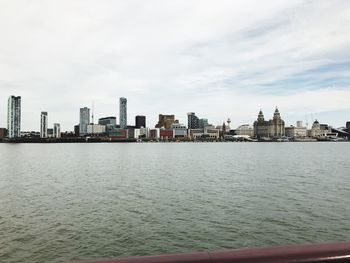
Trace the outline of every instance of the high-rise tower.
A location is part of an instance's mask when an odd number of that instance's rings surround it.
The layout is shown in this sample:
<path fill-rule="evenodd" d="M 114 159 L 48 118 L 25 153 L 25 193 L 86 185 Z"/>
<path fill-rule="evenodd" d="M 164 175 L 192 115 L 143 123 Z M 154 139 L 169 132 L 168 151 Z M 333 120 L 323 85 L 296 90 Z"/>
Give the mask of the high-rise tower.
<path fill-rule="evenodd" d="M 48 136 L 47 129 L 48 131 L 48 112 L 41 112 L 40 133 L 40 137 L 43 138 L 47 138 Z"/>
<path fill-rule="evenodd" d="M 58 123 L 54 123 L 54 129 L 53 134 L 54 138 L 60 138 L 61 136 L 60 128 L 60 124 Z"/>
<path fill-rule="evenodd" d="M 137 115 L 135 118 L 135 126 L 136 128 L 140 128 L 142 127 L 146 128 L 146 116 Z"/>
<path fill-rule="evenodd" d="M 7 124 L 8 130 L 8 138 L 19 138 L 21 134 L 20 135 L 21 129 L 21 97 L 19 96 L 10 96 L 8 100 Z"/>
<path fill-rule="evenodd" d="M 80 108 L 80 115 L 79 130 L 79 134 L 82 135 L 86 135 L 87 133 L 87 126 L 90 122 L 90 109 L 86 107 L 82 108 Z"/>
<path fill-rule="evenodd" d="M 199 128 L 199 119 L 195 114 L 194 112 L 189 112 L 188 114 L 187 112 L 188 120 L 188 129 L 195 129 Z"/>
<path fill-rule="evenodd" d="M 119 101 L 120 105 L 119 106 L 119 111 L 120 117 L 119 115 L 120 123 L 120 128 L 125 129 L 127 128 L 127 99 L 123 97 L 121 97 Z"/>

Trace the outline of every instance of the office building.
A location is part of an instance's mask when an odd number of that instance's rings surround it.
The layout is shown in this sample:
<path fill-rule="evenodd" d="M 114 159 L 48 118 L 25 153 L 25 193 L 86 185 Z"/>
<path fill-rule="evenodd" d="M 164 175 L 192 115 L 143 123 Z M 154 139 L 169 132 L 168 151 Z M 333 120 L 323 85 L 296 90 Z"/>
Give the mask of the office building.
<path fill-rule="evenodd" d="M 185 125 L 177 123 L 175 123 L 171 125 L 171 129 L 173 129 L 174 133 L 174 137 L 177 138 L 183 138 L 187 137 L 187 129 Z"/>
<path fill-rule="evenodd" d="M 47 138 L 48 136 L 47 129 L 48 131 L 48 112 L 41 112 L 41 116 L 40 129 L 40 137 L 43 138 Z"/>
<path fill-rule="evenodd" d="M 116 117 L 110 116 L 112 117 L 107 117 L 101 118 L 98 120 L 98 124 L 103 125 L 116 125 Z"/>
<path fill-rule="evenodd" d="M 106 130 L 106 126 L 105 125 L 95 124 L 88 124 L 87 127 L 87 134 L 92 135 L 100 135 L 105 134 Z"/>
<path fill-rule="evenodd" d="M 137 115 L 135 118 L 135 127 L 138 128 L 144 127 L 145 129 L 146 125 L 146 118 L 145 116 Z"/>
<path fill-rule="evenodd" d="M 120 117 L 119 115 L 120 121 L 120 128 L 122 129 L 126 129 L 127 127 L 127 99 L 122 97 L 121 97 L 119 101 L 119 111 Z"/>
<path fill-rule="evenodd" d="M 174 122 L 175 124 L 175 115 L 167 115 L 159 114 L 159 120 L 155 127 L 156 128 L 161 128 L 170 129 L 171 126 Z"/>
<path fill-rule="evenodd" d="M 117 128 L 113 128 L 113 129 L 109 131 L 108 136 L 116 139 L 127 139 L 129 135 L 128 130 L 126 129 Z"/>
<path fill-rule="evenodd" d="M 8 100 L 7 124 L 7 128 L 8 138 L 19 138 L 21 135 L 21 97 L 19 96 L 10 96 Z"/>
<path fill-rule="evenodd" d="M 209 126 L 208 119 L 204 118 L 201 118 L 201 120 L 200 118 L 198 122 L 199 128 L 203 129 L 208 126 Z"/>
<path fill-rule="evenodd" d="M 58 123 L 54 123 L 54 127 L 53 130 L 54 128 L 53 137 L 56 138 L 60 138 L 61 136 L 60 128 L 60 124 Z"/>
<path fill-rule="evenodd" d="M 254 130 L 253 126 L 248 124 L 246 124 L 239 126 L 235 131 L 235 135 L 246 136 L 253 137 L 254 135 Z"/>
<path fill-rule="evenodd" d="M 90 109 L 86 107 L 82 108 L 80 108 L 80 115 L 79 128 L 79 132 L 80 136 L 83 136 L 87 134 L 87 125 L 91 124 L 90 123 Z"/>
<path fill-rule="evenodd" d="M 285 135 L 288 137 L 295 138 L 299 138 L 306 137 L 307 135 L 307 128 L 305 127 L 303 127 L 303 125 L 302 121 L 297 121 L 296 126 L 285 127 Z"/>
<path fill-rule="evenodd" d="M 199 127 L 199 119 L 195 114 L 194 112 L 189 112 L 188 114 L 187 112 L 188 120 L 188 129 L 198 129 Z"/>

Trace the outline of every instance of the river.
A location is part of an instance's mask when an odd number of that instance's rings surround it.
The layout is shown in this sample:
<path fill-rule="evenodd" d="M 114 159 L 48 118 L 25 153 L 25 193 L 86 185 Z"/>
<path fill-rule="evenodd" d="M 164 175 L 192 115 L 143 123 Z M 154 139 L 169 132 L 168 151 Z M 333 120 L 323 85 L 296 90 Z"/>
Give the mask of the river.
<path fill-rule="evenodd" d="M 170 253 L 279 245 L 312 243 L 350 240 L 350 143 L 316 143 L 175 143 L 65 144 L 0 144 L 0 262 L 61 262 L 76 260 Z"/>

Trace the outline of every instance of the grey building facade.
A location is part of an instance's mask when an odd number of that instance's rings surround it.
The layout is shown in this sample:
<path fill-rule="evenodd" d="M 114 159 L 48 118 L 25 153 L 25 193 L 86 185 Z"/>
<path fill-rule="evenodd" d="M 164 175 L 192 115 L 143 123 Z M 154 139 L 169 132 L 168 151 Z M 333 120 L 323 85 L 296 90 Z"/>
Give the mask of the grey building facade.
<path fill-rule="evenodd" d="M 41 112 L 40 130 L 40 137 L 43 138 L 47 138 L 48 136 L 48 112 Z"/>
<path fill-rule="evenodd" d="M 21 97 L 19 96 L 10 96 L 8 100 L 7 124 L 7 130 L 8 138 L 19 138 L 21 135 Z"/>
<path fill-rule="evenodd" d="M 199 119 L 195 114 L 194 112 L 189 112 L 188 114 L 187 112 L 188 120 L 188 129 L 198 129 L 199 127 Z"/>
<path fill-rule="evenodd" d="M 125 129 L 127 126 L 127 99 L 123 97 L 122 96 L 119 100 L 119 111 L 120 117 L 119 115 L 120 121 L 120 127 L 121 129 Z"/>
<path fill-rule="evenodd" d="M 90 109 L 86 107 L 82 108 L 80 108 L 80 113 L 79 130 L 79 135 L 86 135 L 87 133 L 87 125 L 90 124 Z"/>

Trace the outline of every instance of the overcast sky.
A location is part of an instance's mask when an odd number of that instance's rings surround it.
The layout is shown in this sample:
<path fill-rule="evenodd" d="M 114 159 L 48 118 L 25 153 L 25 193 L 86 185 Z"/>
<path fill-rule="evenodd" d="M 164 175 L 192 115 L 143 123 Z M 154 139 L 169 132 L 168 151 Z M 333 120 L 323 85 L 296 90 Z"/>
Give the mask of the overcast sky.
<path fill-rule="evenodd" d="M 288 126 L 297 120 L 308 121 L 310 125 L 314 119 L 337 126 L 344 126 L 350 115 L 350 1 L 324 0 L 311 1 L 285 0 L 268 1 L 200 0 L 109 0 L 59 0 L 55 1 L 39 0 L 0 0 L 0 127 L 6 127 L 7 99 L 9 95 L 22 95 L 22 130 L 39 130 L 41 111 L 49 111 L 49 127 L 55 122 L 61 123 L 62 130 L 73 130 L 73 126 L 79 122 L 79 107 L 95 105 L 95 117 L 116 116 L 119 123 L 119 97 L 128 97 L 128 123 L 132 125 L 136 114 L 146 115 L 148 127 L 155 127 L 159 113 L 174 114 L 183 123 L 187 123 L 186 112 L 195 112 L 199 117 L 208 118 L 210 123 L 217 125 L 231 117 L 233 129 L 242 124 L 254 122 L 261 107 L 267 119 L 271 118 L 275 107 L 278 106 Z"/>

